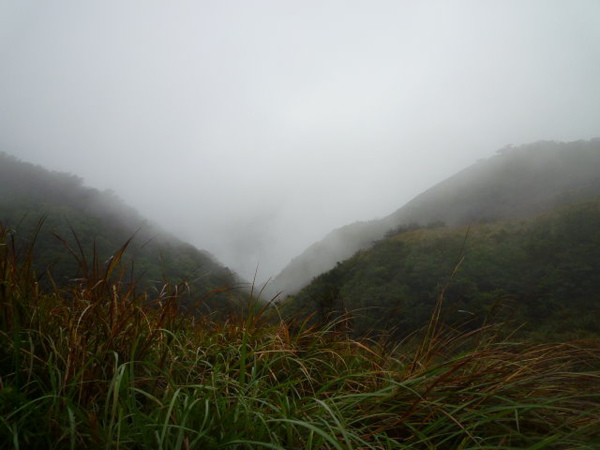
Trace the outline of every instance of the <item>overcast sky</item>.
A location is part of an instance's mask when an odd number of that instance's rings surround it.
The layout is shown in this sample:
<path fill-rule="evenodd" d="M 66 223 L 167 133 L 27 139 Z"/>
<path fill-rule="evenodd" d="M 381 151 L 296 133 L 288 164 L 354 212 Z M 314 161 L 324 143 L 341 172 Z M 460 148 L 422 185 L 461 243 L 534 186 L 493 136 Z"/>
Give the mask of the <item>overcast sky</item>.
<path fill-rule="evenodd" d="M 386 216 L 427 188 L 506 145 L 543 140 L 577 140 L 600 136 L 600 2 L 596 0 L 351 1 L 303 0 L 128 1 L 0 0 L 0 150 L 51 169 L 79 174 L 90 187 L 113 189 L 123 200 L 176 235 L 215 254 L 223 263 L 250 279 L 258 263 L 260 280 L 277 274 L 289 260 L 333 229 L 349 223 Z"/>

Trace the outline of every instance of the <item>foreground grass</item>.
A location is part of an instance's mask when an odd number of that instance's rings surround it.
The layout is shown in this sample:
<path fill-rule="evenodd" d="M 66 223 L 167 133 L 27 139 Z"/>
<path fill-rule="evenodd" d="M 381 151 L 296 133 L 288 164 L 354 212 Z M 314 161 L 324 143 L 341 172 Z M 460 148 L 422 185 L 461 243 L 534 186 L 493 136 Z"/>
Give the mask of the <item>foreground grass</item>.
<path fill-rule="evenodd" d="M 264 310 L 222 322 L 185 316 L 178 311 L 178 287 L 165 287 L 160 293 L 136 293 L 134 286 L 118 283 L 117 265 L 121 252 L 106 266 L 83 267 L 85 275 L 69 287 L 42 292 L 31 269 L 31 252 L 17 253 L 7 231 L 0 228 L 0 444 L 5 448 L 199 448 L 331 449 L 375 448 L 597 448 L 600 444 L 600 344 L 596 341 L 539 345 L 495 339 L 493 328 L 462 335 L 442 328 L 434 319 L 416 343 L 394 345 L 349 339 L 342 322 L 319 328 L 270 320 Z"/>

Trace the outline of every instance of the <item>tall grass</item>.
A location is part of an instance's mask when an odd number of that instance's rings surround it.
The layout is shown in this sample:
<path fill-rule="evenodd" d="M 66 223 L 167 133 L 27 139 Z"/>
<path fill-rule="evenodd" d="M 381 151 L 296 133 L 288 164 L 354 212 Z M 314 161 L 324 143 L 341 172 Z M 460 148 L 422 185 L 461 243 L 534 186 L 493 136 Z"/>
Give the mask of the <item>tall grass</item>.
<path fill-rule="evenodd" d="M 19 251 L 9 230 L 0 227 L 0 445 L 4 448 L 250 449 L 525 448 L 592 448 L 600 446 L 600 344 L 596 341 L 538 344 L 497 339 L 491 326 L 465 335 L 442 327 L 435 318 L 416 346 L 353 339 L 336 323 L 317 328 L 306 322 L 291 324 L 270 317 L 271 308 L 252 308 L 249 314 L 219 321 L 182 314 L 178 306 L 179 286 L 165 286 L 160 292 L 138 292 L 131 283 L 122 283 L 119 262 L 126 245 L 107 263 L 79 261 L 83 274 L 70 285 L 42 291 L 33 270 L 31 247 Z"/>

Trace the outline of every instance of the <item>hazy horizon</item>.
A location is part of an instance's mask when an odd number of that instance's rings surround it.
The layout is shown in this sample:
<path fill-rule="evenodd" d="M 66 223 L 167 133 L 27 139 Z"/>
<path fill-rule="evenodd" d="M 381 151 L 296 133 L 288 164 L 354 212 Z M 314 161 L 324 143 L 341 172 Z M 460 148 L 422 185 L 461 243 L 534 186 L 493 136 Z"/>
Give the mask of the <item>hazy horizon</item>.
<path fill-rule="evenodd" d="M 259 281 L 274 276 L 294 257 L 335 228 L 357 221 L 387 216 L 426 189 L 505 146 L 544 140 L 572 141 L 600 136 L 600 3 L 593 1 L 331 1 L 281 2 L 273 1 L 175 2 L 151 5 L 145 2 L 0 1 L 0 150 L 52 170 L 74 173 L 95 189 L 113 189 L 124 201 L 168 231 L 211 253 L 245 278 L 251 279 L 257 266 Z"/>

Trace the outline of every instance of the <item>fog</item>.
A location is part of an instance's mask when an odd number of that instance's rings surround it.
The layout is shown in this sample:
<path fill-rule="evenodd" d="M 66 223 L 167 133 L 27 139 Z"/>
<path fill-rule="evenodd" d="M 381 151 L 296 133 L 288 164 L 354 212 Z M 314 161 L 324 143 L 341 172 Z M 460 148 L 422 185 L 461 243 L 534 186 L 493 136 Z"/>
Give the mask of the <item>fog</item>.
<path fill-rule="evenodd" d="M 502 147 L 540 140 L 572 141 L 600 136 L 600 3 L 595 0 L 401 1 L 184 1 L 162 2 L 130 1 L 0 0 L 0 150 L 48 168 L 80 175 L 90 187 L 114 190 L 123 200 L 167 230 L 215 255 L 225 264 L 250 280 L 258 266 L 259 281 L 275 275 L 295 256 L 338 226 L 388 215 L 427 188 Z"/>

